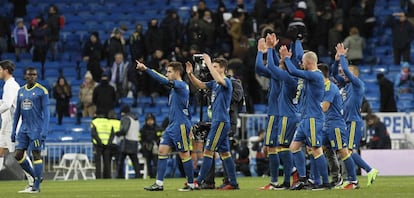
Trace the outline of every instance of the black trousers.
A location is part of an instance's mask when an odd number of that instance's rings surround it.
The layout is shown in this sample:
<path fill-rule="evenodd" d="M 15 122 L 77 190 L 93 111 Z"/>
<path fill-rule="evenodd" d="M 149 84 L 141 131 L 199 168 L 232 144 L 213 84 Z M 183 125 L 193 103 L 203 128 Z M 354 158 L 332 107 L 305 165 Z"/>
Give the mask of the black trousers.
<path fill-rule="evenodd" d="M 126 158 L 128 155 L 131 160 L 134 168 L 135 174 L 135 178 L 139 178 L 140 176 L 140 172 L 139 161 L 137 155 L 137 153 L 127 153 L 121 152 L 119 156 L 117 174 L 117 178 L 126 178 L 124 177 L 125 173 L 124 167 L 124 162 Z"/>
<path fill-rule="evenodd" d="M 94 153 L 95 165 L 96 169 L 95 172 L 96 178 L 111 178 L 111 149 L 105 145 L 104 146 L 100 146 L 94 145 L 94 149 L 95 149 Z"/>

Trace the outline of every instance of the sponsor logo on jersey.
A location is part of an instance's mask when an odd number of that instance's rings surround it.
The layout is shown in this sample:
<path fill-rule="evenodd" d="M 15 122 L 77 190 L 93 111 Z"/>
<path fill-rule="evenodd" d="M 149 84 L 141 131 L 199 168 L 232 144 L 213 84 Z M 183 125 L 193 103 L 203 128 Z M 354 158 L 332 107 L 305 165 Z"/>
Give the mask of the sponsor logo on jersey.
<path fill-rule="evenodd" d="M 29 99 L 24 99 L 21 104 L 21 108 L 24 110 L 31 110 L 33 106 L 33 102 Z"/>

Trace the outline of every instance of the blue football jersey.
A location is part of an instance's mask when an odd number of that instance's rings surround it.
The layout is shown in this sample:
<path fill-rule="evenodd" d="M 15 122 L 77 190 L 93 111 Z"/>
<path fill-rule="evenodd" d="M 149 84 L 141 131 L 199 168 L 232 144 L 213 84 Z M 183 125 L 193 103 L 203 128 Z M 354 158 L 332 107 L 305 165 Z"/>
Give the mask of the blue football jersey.
<path fill-rule="evenodd" d="M 226 122 L 230 122 L 230 117 L 229 113 L 230 105 L 232 94 L 232 89 L 233 89 L 231 81 L 229 78 L 225 77 L 224 79 L 227 86 L 223 86 L 219 84 L 215 81 L 213 80 L 205 83 L 207 87 L 211 90 L 212 90 L 211 100 L 212 108 L 212 121 Z"/>
<path fill-rule="evenodd" d="M 326 79 L 325 84 L 325 91 L 323 99 L 323 101 L 326 101 L 330 103 L 330 107 L 329 108 L 325 113 L 325 119 L 326 123 L 330 123 L 330 121 L 343 120 L 343 111 L 342 98 L 338 88 L 336 84 Z"/>
<path fill-rule="evenodd" d="M 49 101 L 49 97 L 47 89 L 38 83 L 36 83 L 32 88 L 28 89 L 26 84 L 18 90 L 18 94 L 15 114 L 14 119 L 13 131 L 16 131 L 17 123 L 21 115 L 22 122 L 20 128 L 20 132 L 29 133 L 35 131 L 39 133 L 47 131 L 49 122 L 49 115 L 50 115 L 48 107 Z"/>

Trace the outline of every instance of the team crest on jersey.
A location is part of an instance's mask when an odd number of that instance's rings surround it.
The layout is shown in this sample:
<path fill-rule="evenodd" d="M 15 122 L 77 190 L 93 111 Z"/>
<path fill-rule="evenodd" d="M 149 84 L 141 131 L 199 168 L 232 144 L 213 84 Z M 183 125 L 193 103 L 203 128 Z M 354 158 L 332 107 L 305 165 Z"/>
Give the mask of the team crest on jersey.
<path fill-rule="evenodd" d="M 33 102 L 29 99 L 24 99 L 21 104 L 21 108 L 24 110 L 28 110 L 32 109 L 33 105 Z"/>

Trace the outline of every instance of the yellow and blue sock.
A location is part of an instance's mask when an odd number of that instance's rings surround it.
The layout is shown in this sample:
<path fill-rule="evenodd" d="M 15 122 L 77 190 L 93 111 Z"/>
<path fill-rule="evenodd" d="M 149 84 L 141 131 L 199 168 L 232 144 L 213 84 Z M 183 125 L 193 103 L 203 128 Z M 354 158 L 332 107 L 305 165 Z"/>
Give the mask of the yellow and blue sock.
<path fill-rule="evenodd" d="M 197 179 L 200 183 L 205 179 L 206 175 L 211 168 L 213 159 L 213 156 L 209 155 L 204 154 L 203 160 L 199 175 Z"/>
<path fill-rule="evenodd" d="M 28 173 L 29 173 L 34 179 L 36 176 L 35 172 L 32 166 L 31 165 L 31 164 L 25 156 L 23 159 L 19 161 L 19 163 L 23 170 L 24 170 Z"/>
<path fill-rule="evenodd" d="M 349 155 L 342 159 L 340 159 L 344 162 L 346 170 L 347 170 L 347 180 L 350 181 L 357 181 L 355 165 L 355 163 L 352 157 L 350 156 L 353 154 L 349 154 Z"/>
<path fill-rule="evenodd" d="M 322 177 L 322 181 L 324 184 L 328 184 L 329 182 L 328 171 L 327 162 L 325 157 L 323 153 L 320 155 L 315 157 L 315 164 L 317 168 L 319 173 Z"/>
<path fill-rule="evenodd" d="M 269 153 L 269 166 L 271 178 L 271 182 L 273 183 L 277 183 L 278 181 L 280 161 L 279 156 L 277 152 L 272 152 L 274 153 Z"/>
<path fill-rule="evenodd" d="M 188 159 L 184 159 L 182 160 L 183 166 L 183 168 L 187 178 L 187 181 L 189 184 L 194 183 L 194 174 L 193 165 L 193 161 L 191 157 L 186 158 Z"/>
<path fill-rule="evenodd" d="M 43 164 L 42 160 L 36 160 L 33 162 L 33 166 L 35 175 L 34 179 L 35 178 L 34 184 L 33 188 L 39 190 L 40 188 L 40 183 L 42 178 L 43 168 Z"/>
<path fill-rule="evenodd" d="M 227 175 L 229 178 L 230 183 L 236 186 L 237 184 L 236 175 L 235 164 L 233 158 L 230 156 L 229 156 L 222 158 L 222 159 Z"/>
<path fill-rule="evenodd" d="M 165 173 L 167 166 L 167 160 L 169 156 L 167 155 L 158 155 L 158 159 L 157 172 L 157 180 L 162 181 L 163 181 L 165 174 Z"/>
<path fill-rule="evenodd" d="M 299 175 L 299 177 L 306 177 L 306 160 L 304 154 L 301 150 L 298 150 L 298 151 L 291 153 L 293 154 L 293 158 L 294 164 L 295 165 Z"/>
<path fill-rule="evenodd" d="M 289 184 L 290 184 L 290 179 L 291 173 L 293 166 L 292 153 L 288 150 L 283 150 L 279 152 L 281 162 L 283 163 L 284 171 L 284 183 Z"/>

